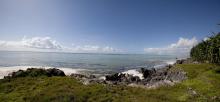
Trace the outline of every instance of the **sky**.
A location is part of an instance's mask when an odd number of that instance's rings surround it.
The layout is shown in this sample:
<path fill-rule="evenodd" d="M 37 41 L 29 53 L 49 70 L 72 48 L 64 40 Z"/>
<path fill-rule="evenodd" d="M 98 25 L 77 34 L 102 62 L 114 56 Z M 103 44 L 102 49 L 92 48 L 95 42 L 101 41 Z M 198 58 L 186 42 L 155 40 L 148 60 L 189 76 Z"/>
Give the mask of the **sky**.
<path fill-rule="evenodd" d="M 21 51 L 58 51 L 63 52 L 86 53 L 142 53 L 165 54 L 189 53 L 190 49 L 200 41 L 209 36 L 214 32 L 220 32 L 220 26 L 216 24 L 220 23 L 220 0 L 0 0 L 0 50 Z"/>

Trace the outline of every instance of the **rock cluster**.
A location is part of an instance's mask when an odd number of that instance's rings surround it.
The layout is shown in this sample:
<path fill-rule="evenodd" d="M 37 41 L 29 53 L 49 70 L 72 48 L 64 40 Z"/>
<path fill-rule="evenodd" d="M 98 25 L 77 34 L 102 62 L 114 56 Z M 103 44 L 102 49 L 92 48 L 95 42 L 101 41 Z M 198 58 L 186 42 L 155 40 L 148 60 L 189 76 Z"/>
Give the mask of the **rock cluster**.
<path fill-rule="evenodd" d="M 111 75 L 107 75 L 102 78 L 99 78 L 93 75 L 73 74 L 70 75 L 70 77 L 72 77 L 78 80 L 87 85 L 87 84 L 94 83 L 108 84 L 111 85 L 121 85 L 138 86 L 152 88 L 158 87 L 164 85 L 173 85 L 176 83 L 186 79 L 186 74 L 183 70 L 176 68 L 172 68 L 176 66 L 169 65 L 167 67 L 155 69 L 155 68 L 150 69 L 146 69 L 142 68 L 140 69 L 137 76 L 123 72 L 121 73 L 116 73 Z M 30 76 L 28 77 L 47 76 L 49 77 L 54 76 L 66 76 L 64 72 L 61 70 L 55 68 L 49 69 L 43 69 L 29 68 L 26 70 L 18 70 L 20 71 L 10 73 L 9 75 L 4 78 L 10 78 L 25 77 Z M 177 60 L 176 64 L 179 64 L 188 63 L 188 60 Z"/>
<path fill-rule="evenodd" d="M 77 74 L 74 73 L 69 76 L 72 77 L 73 77 L 77 79 L 93 79 L 97 77 L 93 75 L 89 75 Z"/>
<path fill-rule="evenodd" d="M 121 83 L 126 84 L 132 84 L 143 85 L 149 87 L 156 87 L 162 85 L 172 85 L 177 82 L 179 82 L 185 79 L 186 79 L 186 73 L 183 71 L 179 69 L 174 71 L 175 70 L 170 70 L 170 68 L 166 67 L 168 68 L 154 69 L 155 68 L 150 69 L 146 69 L 142 68 L 141 71 L 144 77 L 145 78 L 141 80 L 139 77 L 125 74 L 117 73 L 113 75 L 107 76 L 106 77 L 106 81 L 110 81 L 119 84 Z"/>
<path fill-rule="evenodd" d="M 112 83 L 111 82 L 115 84 L 122 84 L 137 83 L 141 81 L 141 80 L 138 76 L 134 76 L 127 74 L 119 73 L 115 73 L 117 74 L 109 75 L 105 76 L 105 80 L 110 82 L 106 82 L 108 83 Z"/>
<path fill-rule="evenodd" d="M 176 63 L 174 64 L 199 64 L 199 62 L 195 61 L 191 58 L 186 58 L 188 59 L 184 59 L 176 60 Z"/>
<path fill-rule="evenodd" d="M 50 77 L 53 76 L 66 76 L 64 72 L 61 70 L 55 68 L 47 69 L 41 69 L 33 68 L 29 68 L 26 70 L 19 70 L 15 72 L 10 73 L 9 75 L 4 77 L 5 78 L 12 78 L 23 77 L 27 77 L 27 76 L 31 77 L 46 76 Z"/>
<path fill-rule="evenodd" d="M 116 73 L 111 75 L 107 75 L 106 74 L 105 79 L 99 79 L 94 76 L 90 77 L 92 76 L 77 74 L 72 74 L 71 77 L 73 77 L 79 80 L 83 83 L 85 84 L 96 83 L 106 84 L 115 85 L 121 85 L 138 86 L 150 88 L 155 88 L 164 85 L 173 85 L 176 83 L 186 79 L 186 73 L 180 69 L 171 70 L 170 66 L 168 66 L 164 68 L 157 69 L 151 68 L 153 69 L 147 69 L 141 68 L 140 73 L 142 73 L 144 78 L 143 79 L 137 76 L 135 76 L 125 73 Z"/>

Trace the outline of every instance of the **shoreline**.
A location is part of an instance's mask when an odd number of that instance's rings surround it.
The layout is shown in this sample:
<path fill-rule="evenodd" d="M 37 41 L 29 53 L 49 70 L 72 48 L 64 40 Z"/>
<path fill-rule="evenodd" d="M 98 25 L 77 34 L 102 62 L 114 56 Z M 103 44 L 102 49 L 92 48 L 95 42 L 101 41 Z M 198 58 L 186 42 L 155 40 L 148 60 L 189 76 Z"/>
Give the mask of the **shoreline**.
<path fill-rule="evenodd" d="M 5 76 L 8 76 L 11 73 L 16 72 L 16 70 L 22 70 L 24 71 L 29 69 L 27 68 L 42 69 L 46 70 L 54 68 L 52 69 L 55 69 L 63 71 L 65 74 L 65 76 L 74 78 L 81 82 L 85 85 L 97 83 L 101 84 L 116 85 L 123 85 L 135 87 L 154 88 L 155 88 L 166 85 L 171 86 L 182 81 L 183 80 L 187 79 L 186 74 L 185 72 L 181 70 L 173 71 L 169 70 L 178 62 L 177 60 L 174 64 L 160 65 L 154 67 L 149 69 L 142 68 L 140 69 L 130 69 L 122 72 L 118 72 L 113 74 L 98 76 L 96 76 L 92 74 L 84 74 L 79 71 L 84 71 L 88 69 L 81 69 L 61 68 L 46 67 L 28 66 L 30 67 L 25 66 L 24 65 L 22 69 L 20 66 L 10 67 L 14 70 L 9 69 L 6 67 L 0 69 L 4 69 L 7 74 L 5 72 L 4 75 Z M 1 76 L 3 76 L 3 74 L 3 73 L 0 73 Z"/>
<path fill-rule="evenodd" d="M 134 97 L 138 101 L 142 102 L 143 100 L 147 100 L 152 99 L 152 102 L 156 101 L 162 101 L 167 100 L 167 102 L 186 101 L 202 101 L 200 100 L 209 101 L 216 101 L 216 102 L 220 100 L 219 92 L 220 92 L 219 88 L 220 80 L 219 82 L 220 74 L 220 66 L 206 63 L 186 63 L 186 61 L 178 61 L 183 64 L 176 64 L 166 70 L 150 70 L 142 69 L 143 72 L 145 72 L 145 79 L 137 80 L 139 78 L 123 75 L 118 73 L 108 76 L 108 81 L 104 81 L 104 79 L 94 80 L 97 78 L 93 76 L 87 76 L 80 74 L 74 74 L 71 76 L 64 76 L 61 70 L 57 69 L 43 70 L 34 69 L 30 69 L 27 71 L 20 71 L 14 74 L 14 78 L 10 78 L 10 77 L 0 80 L 0 85 L 1 95 L 2 99 L 7 100 L 29 100 L 34 99 L 31 101 L 38 99 L 38 100 L 51 99 L 63 97 L 72 98 L 72 97 L 77 98 L 81 97 L 81 99 L 89 98 L 95 101 L 101 97 L 106 98 L 118 99 L 125 100 L 129 97 Z M 188 78 L 181 81 L 175 81 L 182 76 L 181 72 L 186 72 L 182 78 Z M 13 97 L 16 93 L 17 97 Z M 167 80 L 162 79 L 167 77 Z M 116 81 L 109 81 L 110 79 Z"/>
<path fill-rule="evenodd" d="M 0 79 L 2 79 L 10 73 L 20 70 L 27 70 L 29 68 L 44 68 L 42 69 L 56 68 L 62 70 L 63 70 L 66 75 L 77 74 L 90 74 L 101 77 L 104 75 L 113 74 L 111 70 L 107 71 L 107 73 L 102 73 L 97 70 L 97 72 L 95 69 L 81 68 L 73 68 L 63 67 L 59 67 L 43 66 L 2 66 L 4 67 L 0 67 Z M 167 62 L 166 60 L 164 64 L 159 64 L 154 66 L 148 69 L 154 68 L 159 69 L 157 68 L 162 68 L 168 65 L 172 65 L 177 61 L 173 61 L 169 60 Z M 135 68 L 129 68 L 121 71 L 117 70 L 119 71 L 113 71 L 114 73 L 118 73 L 122 72 L 120 73 L 126 72 L 132 70 L 136 70 L 136 71 L 140 69 L 141 67 L 142 69 L 142 66 L 138 66 Z M 123 67 L 122 69 L 124 69 Z M 97 73 L 98 72 L 100 73 Z"/>

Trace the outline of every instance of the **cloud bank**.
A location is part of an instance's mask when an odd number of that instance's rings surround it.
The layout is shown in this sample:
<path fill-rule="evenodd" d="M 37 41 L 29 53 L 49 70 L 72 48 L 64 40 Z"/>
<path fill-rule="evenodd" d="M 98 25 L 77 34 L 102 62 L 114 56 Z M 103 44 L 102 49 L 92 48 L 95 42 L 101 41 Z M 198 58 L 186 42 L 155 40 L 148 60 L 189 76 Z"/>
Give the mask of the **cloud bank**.
<path fill-rule="evenodd" d="M 97 45 L 91 45 L 77 46 L 73 45 L 72 50 L 71 48 L 72 51 L 81 52 L 92 52 L 90 53 L 94 52 L 93 53 L 97 52 L 99 53 L 106 52 L 110 52 L 108 53 L 113 52 L 122 52 L 118 49 L 116 49 L 112 47 L 107 46 L 103 47 L 101 47 Z"/>
<path fill-rule="evenodd" d="M 53 39 L 49 37 L 39 37 L 27 38 L 25 37 L 19 41 L 1 41 L 0 39 L 0 50 L 15 51 L 42 51 L 51 52 L 49 51 L 56 52 L 66 52 L 83 53 L 110 53 L 119 52 L 120 50 L 113 48 L 108 46 L 102 47 L 95 45 L 86 45 L 80 46 L 74 45 L 70 47 L 64 46 L 60 44 L 60 43 Z"/>
<path fill-rule="evenodd" d="M 147 53 L 156 54 L 161 54 L 159 55 L 163 54 L 168 55 L 166 54 L 171 55 L 181 55 L 186 56 L 184 55 L 189 55 L 190 49 L 197 44 L 198 44 L 198 40 L 194 37 L 192 39 L 182 38 L 182 37 L 175 43 L 174 43 L 162 48 L 146 48 L 143 50 Z"/>
<path fill-rule="evenodd" d="M 0 50 L 18 51 L 49 51 L 56 50 L 54 51 L 62 50 L 62 45 L 61 45 L 56 41 L 52 39 L 49 37 L 37 37 L 29 38 L 29 39 L 25 37 L 19 41 L 0 41 Z"/>
<path fill-rule="evenodd" d="M 91 45 L 76 45 L 72 44 L 72 46 L 64 46 L 57 41 L 49 37 L 39 37 L 27 38 L 25 37 L 18 41 L 4 41 L 0 40 L 0 50 L 15 51 L 33 51 L 52 52 L 63 52 L 82 53 L 119 53 L 123 52 L 122 50 L 114 48 L 109 46 L 105 46 Z M 153 54 L 168 55 L 166 54 L 173 55 L 189 55 L 190 49 L 195 45 L 198 43 L 197 39 L 194 37 L 190 39 L 186 38 L 179 38 L 179 40 L 175 43 L 169 45 L 165 47 L 159 48 L 144 48 L 145 53 Z"/>
<path fill-rule="evenodd" d="M 49 37 L 35 37 L 28 39 L 25 37 L 24 37 L 21 42 L 23 46 L 32 48 L 45 49 L 62 49 L 62 47 L 57 41 L 53 40 Z"/>

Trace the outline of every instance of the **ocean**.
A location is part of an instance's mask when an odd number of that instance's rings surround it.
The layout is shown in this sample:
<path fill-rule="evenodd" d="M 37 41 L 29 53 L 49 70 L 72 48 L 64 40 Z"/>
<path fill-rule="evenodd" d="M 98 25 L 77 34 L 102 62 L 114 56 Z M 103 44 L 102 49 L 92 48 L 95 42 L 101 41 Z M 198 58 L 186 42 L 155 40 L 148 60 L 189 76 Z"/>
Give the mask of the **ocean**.
<path fill-rule="evenodd" d="M 138 54 L 97 54 L 89 53 L 91 54 L 75 53 L 66 53 L 44 52 L 25 52 L 5 51 L 0 51 L 0 78 L 2 78 L 9 73 L 20 69 L 25 69 L 33 67 L 36 68 L 57 68 L 63 70 L 66 74 L 77 73 L 88 73 L 96 75 L 101 75 L 108 74 L 130 70 L 144 68 L 151 68 L 155 67 L 155 68 L 169 64 L 171 64 L 175 62 L 176 58 L 176 56 L 168 55 L 160 55 Z"/>

